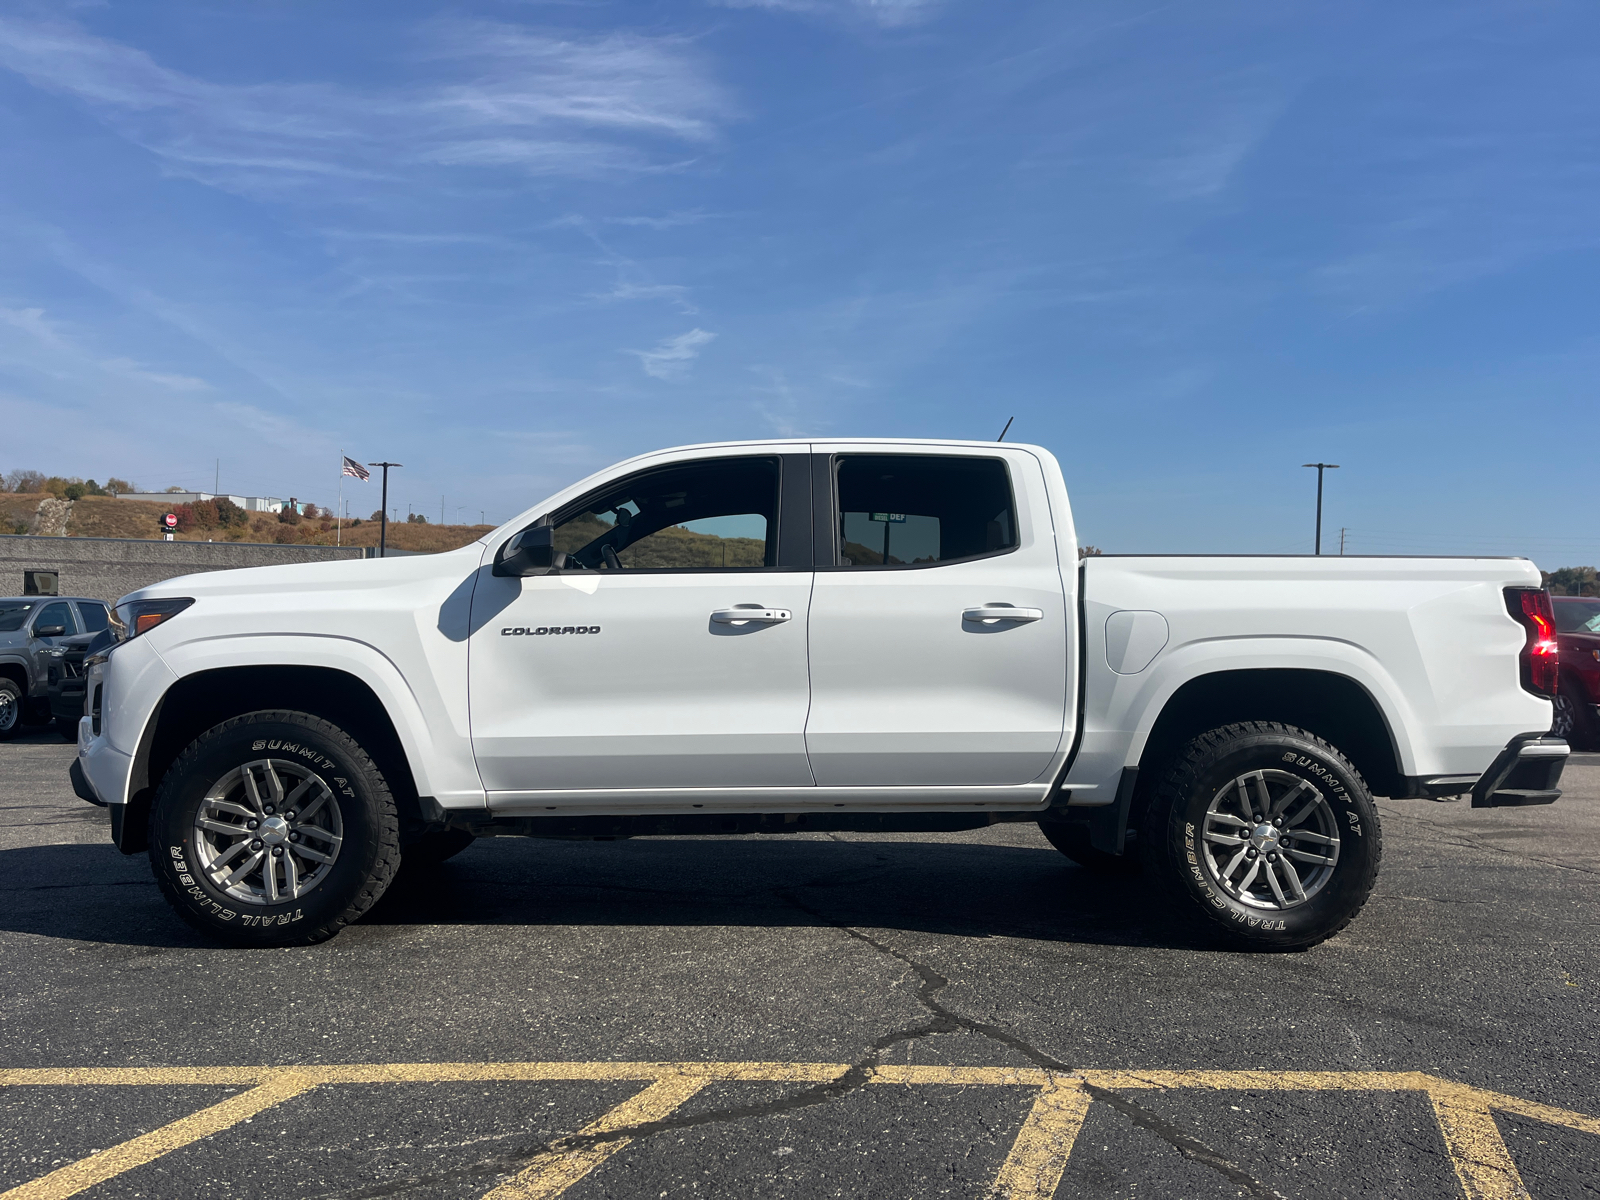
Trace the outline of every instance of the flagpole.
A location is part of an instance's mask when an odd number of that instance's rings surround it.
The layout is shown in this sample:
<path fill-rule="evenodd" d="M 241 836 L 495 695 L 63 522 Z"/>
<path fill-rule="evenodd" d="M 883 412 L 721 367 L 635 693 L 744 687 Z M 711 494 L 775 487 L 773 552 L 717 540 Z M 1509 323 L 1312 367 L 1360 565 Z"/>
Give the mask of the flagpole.
<path fill-rule="evenodd" d="M 339 479 L 338 505 L 336 511 L 336 546 L 342 546 L 342 514 L 343 510 L 342 493 L 342 481 L 345 476 L 344 463 L 344 457 L 341 451 L 341 469 Z"/>

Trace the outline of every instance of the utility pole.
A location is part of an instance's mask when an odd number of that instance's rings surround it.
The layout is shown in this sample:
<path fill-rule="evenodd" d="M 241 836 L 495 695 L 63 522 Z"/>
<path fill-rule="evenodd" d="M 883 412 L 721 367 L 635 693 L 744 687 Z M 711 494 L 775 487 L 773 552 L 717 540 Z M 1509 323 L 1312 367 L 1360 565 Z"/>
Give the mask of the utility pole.
<path fill-rule="evenodd" d="M 1340 556 L 1343 556 L 1345 552 L 1345 543 L 1346 527 L 1341 527 L 1340 532 L 1340 548 L 1339 552 Z"/>
<path fill-rule="evenodd" d="M 444 525 L 445 521 L 445 497 L 441 494 L 441 501 L 440 526 Z"/>
<path fill-rule="evenodd" d="M 1302 464 L 1306 468 L 1314 468 L 1318 469 L 1316 512 L 1315 539 L 1315 554 L 1320 555 L 1322 515 L 1323 503 L 1323 477 L 1325 469 L 1339 469 L 1339 464 L 1316 463 Z"/>
<path fill-rule="evenodd" d="M 382 505 L 380 509 L 380 557 L 386 557 L 386 531 L 388 511 L 387 506 L 387 487 L 389 469 L 404 466 L 398 462 L 369 462 L 368 466 L 379 467 L 383 469 L 382 484 Z"/>

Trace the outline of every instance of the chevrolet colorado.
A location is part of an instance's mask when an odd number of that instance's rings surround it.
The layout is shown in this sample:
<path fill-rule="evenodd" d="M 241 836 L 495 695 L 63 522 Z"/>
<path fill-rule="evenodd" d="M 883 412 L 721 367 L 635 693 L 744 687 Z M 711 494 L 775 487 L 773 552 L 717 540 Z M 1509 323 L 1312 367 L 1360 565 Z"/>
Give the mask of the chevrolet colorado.
<path fill-rule="evenodd" d="M 1471 795 L 1475 807 L 1555 801 L 1567 744 L 1549 735 L 1558 670 L 1550 600 L 1526 559 L 1210 556 L 1080 557 L 1065 481 L 1052 454 L 1024 444 L 867 440 L 783 441 L 681 447 L 630 459 L 567 488 L 471 545 L 440 555 L 244 569 L 173 579 L 123 598 L 114 646 L 91 655 L 73 784 L 83 798 L 110 806 L 117 845 L 149 854 L 157 883 L 183 918 L 224 940 L 260 946 L 326 939 L 372 906 L 406 855 L 441 860 L 483 836 L 617 837 L 815 830 L 963 830 L 1003 821 L 1036 821 L 1052 845 L 1091 870 L 1142 869 L 1184 914 L 1243 948 L 1294 949 L 1316 944 L 1352 921 L 1374 887 L 1382 840 L 1373 798 Z"/>

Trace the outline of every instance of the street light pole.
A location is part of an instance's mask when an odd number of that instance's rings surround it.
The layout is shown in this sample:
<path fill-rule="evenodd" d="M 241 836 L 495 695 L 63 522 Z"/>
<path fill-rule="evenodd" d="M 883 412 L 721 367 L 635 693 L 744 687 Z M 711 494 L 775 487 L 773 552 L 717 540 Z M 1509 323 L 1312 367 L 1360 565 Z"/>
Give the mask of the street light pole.
<path fill-rule="evenodd" d="M 398 462 L 370 462 L 369 466 L 382 468 L 382 506 L 380 510 L 380 557 L 386 557 L 387 496 L 387 484 L 389 469 L 404 466 Z"/>
<path fill-rule="evenodd" d="M 1323 497 L 1323 477 L 1325 469 L 1339 469 L 1339 464 L 1316 463 L 1303 464 L 1303 467 L 1310 468 L 1314 467 L 1318 470 L 1316 512 L 1315 539 L 1315 554 L 1320 555 Z"/>

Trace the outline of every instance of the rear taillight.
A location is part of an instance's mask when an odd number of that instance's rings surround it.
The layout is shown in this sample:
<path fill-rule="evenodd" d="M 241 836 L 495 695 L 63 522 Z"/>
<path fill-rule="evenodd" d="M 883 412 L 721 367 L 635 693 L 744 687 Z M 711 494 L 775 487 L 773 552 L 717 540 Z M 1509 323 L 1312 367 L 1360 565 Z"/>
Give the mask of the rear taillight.
<path fill-rule="evenodd" d="M 1520 657 L 1522 684 L 1525 689 L 1540 695 L 1553 696 L 1557 693 L 1559 681 L 1559 649 L 1550 594 L 1544 589 L 1508 588 L 1505 593 L 1508 612 L 1526 629 L 1526 642 Z"/>

